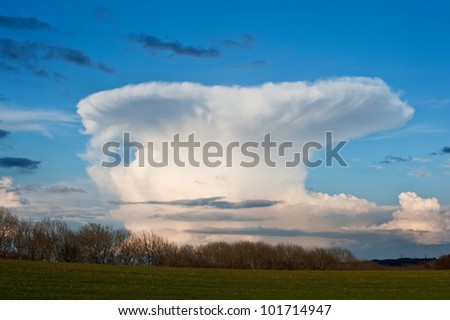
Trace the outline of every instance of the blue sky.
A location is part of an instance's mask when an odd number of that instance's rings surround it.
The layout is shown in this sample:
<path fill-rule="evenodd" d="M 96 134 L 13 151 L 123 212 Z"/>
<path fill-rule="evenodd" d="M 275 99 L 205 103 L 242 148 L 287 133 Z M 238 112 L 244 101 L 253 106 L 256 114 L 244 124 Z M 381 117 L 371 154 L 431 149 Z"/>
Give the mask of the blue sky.
<path fill-rule="evenodd" d="M 350 167 L 341 167 L 309 169 L 304 181 L 305 188 L 330 195 L 343 193 L 393 208 L 388 215 L 399 210 L 399 194 L 413 192 L 421 199 L 437 198 L 441 215 L 447 217 L 450 200 L 450 153 L 440 151 L 450 145 L 448 127 L 450 116 L 450 22 L 447 17 L 450 7 L 449 2 L 373 1 L 295 1 L 224 3 L 205 1 L 136 1 L 131 3 L 86 1 L 3 1 L 0 19 L 0 128 L 6 132 L 0 140 L 0 158 L 5 159 L 0 167 L 0 177 L 10 177 L 22 200 L 17 212 L 27 216 L 58 215 L 57 210 L 64 211 L 62 217 L 80 223 L 91 219 L 131 226 L 135 225 L 113 213 L 119 210 L 108 201 L 123 200 L 123 193 L 116 196 L 102 192 L 102 186 L 85 169 L 94 164 L 84 156 L 92 135 L 83 134 L 85 129 L 76 108 L 79 101 L 96 92 L 152 81 L 175 82 L 195 82 L 203 85 L 242 86 L 257 86 L 267 83 L 305 81 L 312 83 L 322 80 L 352 77 L 380 78 L 404 102 L 415 110 L 414 116 L 405 124 L 359 137 L 353 137 L 342 152 Z M 389 255 L 434 253 L 443 254 L 446 241 L 417 241 L 410 235 L 404 237 L 400 245 L 392 245 Z M 347 245 L 364 257 L 364 240 L 349 237 L 341 245 Z M 381 246 L 369 249 L 367 256 L 378 256 L 387 249 Z M 64 191 L 48 195 L 57 186 Z M 150 193 L 149 200 L 157 200 Z M 46 203 L 39 208 L 39 200 Z M 280 236 L 275 241 L 286 240 Z M 294 240 L 302 243 L 301 237 Z"/>

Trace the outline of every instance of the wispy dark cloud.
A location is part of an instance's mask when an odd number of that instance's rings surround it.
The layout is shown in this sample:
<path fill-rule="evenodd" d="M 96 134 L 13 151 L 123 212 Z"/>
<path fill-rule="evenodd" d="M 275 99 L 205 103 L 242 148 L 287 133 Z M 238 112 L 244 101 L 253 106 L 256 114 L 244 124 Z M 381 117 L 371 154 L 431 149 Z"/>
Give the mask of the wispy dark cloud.
<path fill-rule="evenodd" d="M 7 71 L 19 71 L 21 66 L 26 71 L 31 74 L 42 77 L 47 77 L 50 73 L 37 65 L 38 62 L 53 60 L 58 60 L 70 63 L 79 66 L 97 69 L 106 73 L 111 73 L 115 71 L 104 64 L 92 62 L 92 59 L 83 52 L 79 50 L 71 48 L 44 44 L 36 42 L 21 42 L 11 39 L 0 38 L 0 57 L 8 63 L 3 62 L 3 69 L 0 64 L 0 70 Z"/>
<path fill-rule="evenodd" d="M 18 168 L 26 170 L 31 171 L 38 169 L 38 165 L 42 162 L 38 161 L 34 161 L 29 159 L 24 158 L 4 157 L 0 159 L 0 167 L 7 168 Z"/>
<path fill-rule="evenodd" d="M 19 68 L 13 66 L 9 64 L 5 63 L 1 61 L 0 62 L 0 72 L 16 73 L 20 71 Z"/>
<path fill-rule="evenodd" d="M 85 54 L 81 51 L 69 48 L 57 47 L 53 46 L 49 46 L 45 55 L 45 59 L 50 60 L 55 59 L 67 61 L 81 66 L 92 66 L 92 62 L 90 58 Z"/>
<path fill-rule="evenodd" d="M 261 67 L 267 64 L 267 61 L 263 60 L 254 60 L 250 62 L 251 65 L 255 67 Z"/>
<path fill-rule="evenodd" d="M 434 155 L 439 155 L 450 154 L 450 147 L 448 146 L 444 146 L 439 152 L 434 152 L 430 154 Z"/>
<path fill-rule="evenodd" d="M 36 76 L 45 78 L 50 76 L 50 73 L 47 71 L 39 67 L 32 65 L 26 65 L 25 68 L 31 74 Z"/>
<path fill-rule="evenodd" d="M 75 49 L 64 47 L 50 46 L 46 46 L 47 51 L 45 57 L 46 60 L 56 59 L 65 61 L 81 66 L 95 68 L 103 72 L 108 73 L 113 73 L 115 70 L 102 63 L 94 63 L 91 58 L 81 51 Z"/>
<path fill-rule="evenodd" d="M 207 48 L 197 47 L 189 45 L 184 45 L 176 40 L 163 40 L 153 36 L 142 34 L 137 35 L 130 35 L 128 39 L 141 45 L 141 47 L 148 50 L 153 54 L 159 51 L 168 51 L 174 53 L 172 54 L 190 56 L 198 58 L 213 58 L 218 57 L 221 55 L 220 51 L 214 48 Z"/>
<path fill-rule="evenodd" d="M 311 236 L 313 233 L 298 229 L 265 228 L 261 227 L 255 228 L 213 228 L 191 229 L 185 231 L 192 233 L 209 234 L 234 235 L 254 235 L 259 236 L 282 237 L 290 237 L 307 236 Z M 316 232 L 314 235 L 318 235 Z M 330 235 L 327 233 L 328 237 Z"/>
<path fill-rule="evenodd" d="M 400 233 L 381 230 L 367 230 L 369 229 L 358 231 L 347 230 L 339 231 L 310 231 L 299 229 L 271 228 L 262 227 L 248 228 L 211 228 L 186 229 L 186 232 L 202 234 L 219 235 L 246 235 L 270 237 L 319 237 L 335 239 L 350 239 L 367 243 L 383 242 L 389 239 L 387 243 L 391 244 L 393 240 L 404 242 L 405 238 Z M 412 240 L 406 240 L 408 243 Z"/>
<path fill-rule="evenodd" d="M 423 163 L 432 162 L 432 159 L 428 158 L 407 156 L 398 156 L 388 155 L 383 160 L 376 162 L 374 162 L 369 166 L 376 169 L 383 169 L 383 165 L 390 164 L 394 164 L 412 162 L 416 162 Z"/>
<path fill-rule="evenodd" d="M 20 186 L 20 187 L 16 185 L 17 190 L 20 191 L 34 192 L 39 190 L 41 189 L 41 185 L 37 184 L 28 184 L 26 185 Z"/>
<path fill-rule="evenodd" d="M 109 11 L 106 7 L 103 7 L 102 6 L 95 8 L 95 9 L 92 15 L 95 19 L 101 21 L 99 20 L 104 20 L 107 15 Z"/>
<path fill-rule="evenodd" d="M 37 43 L 25 42 L 18 42 L 14 40 L 10 39 L 0 38 L 0 56 L 9 61 L 23 61 L 32 59 L 37 57 L 38 52 L 41 48 L 41 45 Z"/>
<path fill-rule="evenodd" d="M 0 130 L 0 140 L 3 139 L 7 138 L 9 135 L 9 131 L 8 131 L 1 129 Z"/>
<path fill-rule="evenodd" d="M 59 185 L 47 186 L 39 184 L 29 184 L 18 187 L 17 188 L 18 191 L 37 192 L 59 193 L 87 193 L 87 191 L 81 188 L 71 187 L 64 185 Z"/>
<path fill-rule="evenodd" d="M 169 201 L 149 201 L 137 202 L 115 201 L 111 201 L 111 203 L 119 205 L 145 204 L 168 205 L 190 207 L 212 207 L 220 209 L 242 209 L 249 208 L 268 207 L 273 206 L 279 203 L 279 201 L 267 200 L 246 200 L 238 202 L 232 202 L 224 200 L 223 201 L 223 197 L 211 197 L 207 198 L 188 199 Z"/>
<path fill-rule="evenodd" d="M 251 61 L 246 63 L 238 64 L 229 64 L 228 67 L 233 68 L 258 68 L 262 67 L 267 64 L 267 61 L 263 60 L 253 60 Z"/>
<path fill-rule="evenodd" d="M 183 213 L 163 215 L 161 214 L 154 214 L 147 217 L 150 219 L 159 219 L 173 221 L 187 221 L 191 222 L 198 221 L 238 221 L 247 222 L 251 221 L 258 222 L 266 220 L 260 217 L 247 216 L 240 214 L 226 213 L 222 212 L 212 213 L 205 213 L 189 212 L 187 213 Z"/>
<path fill-rule="evenodd" d="M 412 161 L 413 159 L 411 156 L 405 157 L 400 156 L 396 156 L 388 155 L 381 161 L 377 163 L 384 164 L 403 163 Z"/>
<path fill-rule="evenodd" d="M 209 234 L 234 235 L 253 235 L 257 236 L 280 237 L 299 237 L 304 236 L 321 237 L 342 238 L 346 238 L 357 235 L 363 235 L 365 236 L 374 232 L 355 232 L 351 231 L 347 232 L 343 232 L 335 231 L 337 232 L 325 231 L 313 232 L 300 229 L 269 228 L 263 227 L 257 227 L 253 228 L 211 228 L 191 229 L 185 230 L 192 233 Z"/>
<path fill-rule="evenodd" d="M 107 73 L 111 74 L 115 72 L 115 69 L 106 65 L 106 64 L 101 63 L 97 63 L 96 66 L 97 69 L 105 73 Z"/>
<path fill-rule="evenodd" d="M 242 34 L 239 40 L 226 39 L 223 41 L 224 45 L 228 47 L 232 47 L 242 49 L 250 49 L 252 44 L 254 43 L 255 39 L 252 35 L 248 34 Z"/>
<path fill-rule="evenodd" d="M 56 186 L 52 186 L 45 188 L 46 191 L 50 193 L 87 193 L 86 190 L 85 190 L 81 188 L 70 187 L 63 185 L 54 185 Z"/>
<path fill-rule="evenodd" d="M 22 29 L 25 30 L 45 30 L 49 31 L 57 29 L 47 23 L 38 19 L 34 17 L 20 17 L 4 16 L 0 16 L 0 28 Z"/>

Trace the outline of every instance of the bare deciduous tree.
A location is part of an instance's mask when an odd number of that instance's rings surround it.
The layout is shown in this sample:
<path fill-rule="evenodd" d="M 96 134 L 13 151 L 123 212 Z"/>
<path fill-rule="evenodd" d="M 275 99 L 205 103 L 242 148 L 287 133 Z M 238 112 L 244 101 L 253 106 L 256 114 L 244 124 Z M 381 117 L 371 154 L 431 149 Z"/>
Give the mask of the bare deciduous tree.
<path fill-rule="evenodd" d="M 89 223 L 81 227 L 77 234 L 77 239 L 80 249 L 80 253 L 79 253 L 81 262 L 92 263 L 98 263 L 103 264 L 116 262 L 116 254 L 120 251 L 120 247 L 125 240 L 129 236 L 129 232 L 125 230 L 115 230 L 111 227 L 93 223 Z"/>
<path fill-rule="evenodd" d="M 9 254 L 13 252 L 13 239 L 17 230 L 18 225 L 19 221 L 17 217 L 7 208 L 0 207 L 0 256 L 3 255 Z"/>

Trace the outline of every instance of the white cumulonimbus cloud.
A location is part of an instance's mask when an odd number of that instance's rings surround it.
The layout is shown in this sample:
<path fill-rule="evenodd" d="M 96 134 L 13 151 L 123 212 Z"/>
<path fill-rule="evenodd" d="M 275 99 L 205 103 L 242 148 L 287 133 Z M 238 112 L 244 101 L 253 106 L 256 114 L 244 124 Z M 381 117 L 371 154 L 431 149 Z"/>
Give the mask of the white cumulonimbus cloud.
<path fill-rule="evenodd" d="M 139 155 L 129 163 L 129 167 L 103 168 L 101 163 L 110 159 L 101 153 L 103 145 L 109 141 L 122 141 L 124 132 L 130 133 L 132 140 L 144 143 L 144 155 L 148 150 L 146 142 L 154 142 L 155 161 L 161 154 L 161 141 L 172 141 L 175 134 L 179 133 L 182 141 L 194 132 L 196 140 L 203 144 L 214 140 L 225 146 L 231 142 L 261 141 L 268 132 L 276 142 L 292 141 L 296 152 L 308 141 L 317 141 L 324 144 L 325 131 L 333 131 L 335 139 L 349 139 L 402 126 L 412 117 L 414 110 L 379 78 L 346 77 L 319 81 L 313 83 L 301 82 L 269 83 L 258 86 L 208 86 L 190 82 L 176 83 L 150 82 L 92 94 L 78 103 L 78 113 L 90 138 L 84 157 L 90 164 L 88 172 L 106 199 L 117 201 L 118 208 L 110 212 L 111 217 L 122 221 L 128 227 L 135 229 L 147 227 L 183 241 L 189 241 L 194 238 L 215 239 L 240 228 L 253 229 L 248 238 L 256 237 L 258 228 L 333 230 L 336 224 L 326 222 L 324 217 L 334 213 L 342 215 L 359 216 L 375 212 L 384 212 L 388 209 L 350 195 L 329 195 L 305 190 L 307 171 L 303 164 L 290 169 L 278 162 L 274 169 L 262 163 L 253 168 L 244 168 L 236 165 L 243 156 L 233 153 L 231 168 L 224 165 L 216 168 L 201 167 L 177 167 L 170 161 L 166 168 L 139 167 Z M 222 235 L 218 228 L 228 228 Z M 243 230 L 237 238 L 246 236 Z M 209 235 L 207 229 L 216 228 Z M 202 158 L 196 153 L 197 161 Z M 287 152 L 287 159 L 293 155 Z"/>

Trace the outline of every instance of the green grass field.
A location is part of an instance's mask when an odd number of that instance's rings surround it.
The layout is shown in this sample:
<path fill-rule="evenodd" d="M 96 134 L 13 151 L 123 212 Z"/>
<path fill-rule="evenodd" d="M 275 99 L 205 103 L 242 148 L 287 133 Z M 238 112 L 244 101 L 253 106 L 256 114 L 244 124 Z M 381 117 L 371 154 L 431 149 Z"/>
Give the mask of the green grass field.
<path fill-rule="evenodd" d="M 420 270 L 379 271 L 273 271 L 194 269 L 129 266 L 91 265 L 5 260 L 0 260 L 0 299 L 450 299 L 450 271 Z"/>

